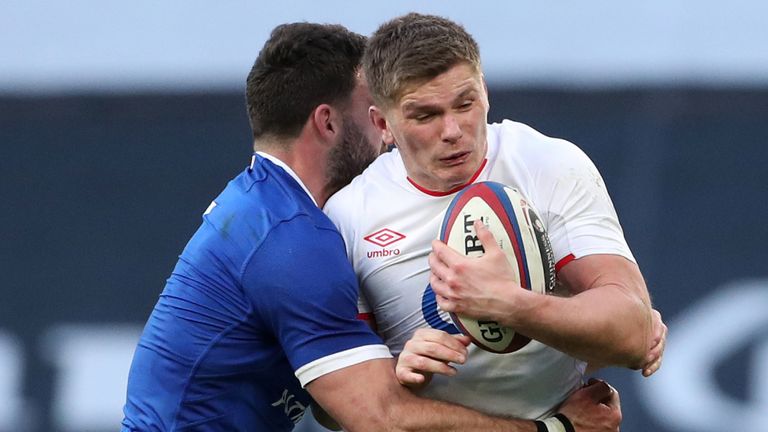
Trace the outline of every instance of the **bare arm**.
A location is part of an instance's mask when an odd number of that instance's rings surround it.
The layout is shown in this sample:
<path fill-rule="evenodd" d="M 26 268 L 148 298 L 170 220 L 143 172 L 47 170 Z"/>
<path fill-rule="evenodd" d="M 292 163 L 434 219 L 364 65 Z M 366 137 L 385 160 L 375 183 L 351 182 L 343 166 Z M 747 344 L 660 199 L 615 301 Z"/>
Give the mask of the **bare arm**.
<path fill-rule="evenodd" d="M 637 265 L 617 255 L 591 255 L 572 261 L 561 270 L 558 276 L 574 295 L 566 298 L 540 295 L 521 289 L 511 289 L 519 286 L 514 280 L 512 271 L 503 253 L 495 242 L 491 233 L 481 224 L 475 223 L 476 232 L 485 249 L 485 255 L 479 258 L 468 258 L 452 250 L 442 242 L 434 241 L 429 260 L 432 271 L 430 281 L 441 309 L 479 318 L 491 318 L 528 336 L 590 363 L 602 365 L 616 365 L 641 368 L 653 345 L 652 316 L 649 296 L 644 281 Z"/>
<path fill-rule="evenodd" d="M 568 298 L 545 296 L 535 296 L 521 321 L 528 322 L 540 320 L 549 324 L 533 331 L 531 336 L 591 362 L 606 365 L 618 365 L 639 368 L 644 364 L 644 358 L 651 348 L 652 332 L 652 319 L 649 295 L 640 271 L 636 264 L 618 255 L 590 255 L 573 261 L 561 269 L 558 276 L 574 295 Z M 520 323 L 516 323 L 520 332 L 526 333 Z"/>
<path fill-rule="evenodd" d="M 504 419 L 488 416 L 461 406 L 416 397 L 396 381 L 393 362 L 389 358 L 363 362 L 322 376 L 309 383 L 307 388 L 315 400 L 347 431 L 463 431 L 536 432 L 534 422 L 525 420 Z"/>
<path fill-rule="evenodd" d="M 393 365 L 390 359 L 381 359 L 369 361 L 330 373 L 314 380 L 307 387 L 312 396 L 348 431 L 473 431 L 496 432 L 533 432 L 538 429 L 532 420 L 505 419 L 488 416 L 461 406 L 419 398 L 395 381 Z M 566 416 L 579 432 L 618 432 L 621 419 L 621 411 L 618 393 L 603 381 L 595 381 L 573 393 L 557 410 Z"/>

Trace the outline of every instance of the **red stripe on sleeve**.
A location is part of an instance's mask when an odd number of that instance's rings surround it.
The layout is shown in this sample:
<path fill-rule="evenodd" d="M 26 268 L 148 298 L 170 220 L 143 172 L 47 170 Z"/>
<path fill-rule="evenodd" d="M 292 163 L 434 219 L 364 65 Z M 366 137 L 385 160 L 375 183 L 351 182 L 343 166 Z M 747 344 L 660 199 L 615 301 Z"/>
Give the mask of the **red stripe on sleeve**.
<path fill-rule="evenodd" d="M 560 271 L 563 267 L 572 261 L 576 259 L 575 258 L 573 254 L 569 254 L 556 263 L 555 267 L 556 273 Z"/>
<path fill-rule="evenodd" d="M 358 313 L 357 315 L 357 319 L 367 321 L 371 321 L 375 318 L 374 317 L 372 313 Z"/>

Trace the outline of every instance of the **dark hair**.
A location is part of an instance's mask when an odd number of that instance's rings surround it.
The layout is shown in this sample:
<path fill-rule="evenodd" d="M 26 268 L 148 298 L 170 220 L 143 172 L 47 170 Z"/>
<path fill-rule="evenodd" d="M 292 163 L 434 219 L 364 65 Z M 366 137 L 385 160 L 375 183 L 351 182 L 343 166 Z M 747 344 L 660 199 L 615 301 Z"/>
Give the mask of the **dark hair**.
<path fill-rule="evenodd" d="M 381 107 L 388 107 L 397 102 L 408 86 L 432 79 L 460 63 L 469 63 L 480 73 L 480 60 L 479 47 L 471 35 L 459 24 L 439 16 L 410 13 L 382 24 L 370 38 L 363 61 L 366 78 L 375 103 Z"/>
<path fill-rule="evenodd" d="M 332 25 L 308 23 L 293 23 L 276 26 L 259 54 L 247 78 L 246 93 L 246 104 L 254 140 L 265 135 L 278 138 L 291 138 L 297 136 L 311 113 L 320 104 L 346 103 L 355 87 L 356 79 L 365 45 L 366 38 L 339 25 Z"/>

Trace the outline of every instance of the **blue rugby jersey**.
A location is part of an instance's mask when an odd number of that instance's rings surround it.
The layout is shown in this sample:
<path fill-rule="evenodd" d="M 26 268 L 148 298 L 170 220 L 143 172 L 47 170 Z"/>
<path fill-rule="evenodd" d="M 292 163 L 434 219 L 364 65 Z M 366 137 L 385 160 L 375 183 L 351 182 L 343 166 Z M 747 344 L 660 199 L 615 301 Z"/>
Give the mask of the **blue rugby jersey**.
<path fill-rule="evenodd" d="M 279 160 L 259 152 L 249 168 L 232 180 L 206 211 L 202 225 L 187 244 L 148 321 L 136 349 L 129 376 L 123 431 L 187 430 L 202 431 L 290 431 L 312 399 L 302 386 L 323 374 L 370 359 L 390 357 L 389 351 L 364 323 L 356 319 L 358 290 L 356 278 L 346 257 L 343 240 L 331 222 L 317 206 L 296 175 Z"/>

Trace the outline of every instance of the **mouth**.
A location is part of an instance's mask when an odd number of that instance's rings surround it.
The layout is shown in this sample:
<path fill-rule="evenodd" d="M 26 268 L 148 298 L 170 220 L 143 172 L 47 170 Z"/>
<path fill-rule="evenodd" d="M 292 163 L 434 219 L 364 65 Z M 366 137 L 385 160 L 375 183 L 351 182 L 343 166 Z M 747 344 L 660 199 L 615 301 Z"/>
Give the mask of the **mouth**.
<path fill-rule="evenodd" d="M 438 159 L 443 163 L 448 166 L 454 166 L 459 165 L 465 162 L 469 157 L 471 153 L 470 151 L 465 151 L 463 152 L 459 152 L 455 153 L 443 158 Z"/>

